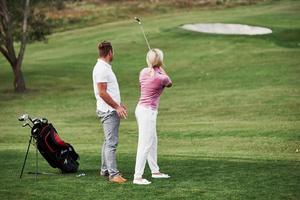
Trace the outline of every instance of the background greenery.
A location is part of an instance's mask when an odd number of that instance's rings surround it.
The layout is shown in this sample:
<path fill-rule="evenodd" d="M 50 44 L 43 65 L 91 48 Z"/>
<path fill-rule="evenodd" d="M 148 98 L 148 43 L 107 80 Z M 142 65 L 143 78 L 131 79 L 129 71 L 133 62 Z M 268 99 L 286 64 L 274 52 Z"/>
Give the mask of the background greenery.
<path fill-rule="evenodd" d="M 148 167 L 144 176 L 154 182 L 147 187 L 132 185 L 137 143 L 137 128 L 134 116 L 134 110 L 139 96 L 138 73 L 145 64 L 145 56 L 147 49 L 138 26 L 131 20 L 126 19 L 101 25 L 60 32 L 50 36 L 47 43 L 38 43 L 30 44 L 27 49 L 23 69 L 29 91 L 21 96 L 12 92 L 12 71 L 2 56 L 0 60 L 1 71 L 0 76 L 0 199 L 7 199 L 156 199 L 298 199 L 300 195 L 299 181 L 300 177 L 299 165 L 300 135 L 299 69 L 300 63 L 300 1 L 287 1 L 269 1 L 254 5 L 222 9 L 216 8 L 201 10 L 186 10 L 144 17 L 144 27 L 152 47 L 161 48 L 165 53 L 166 69 L 173 79 L 174 87 L 165 91 L 161 99 L 158 121 L 159 153 L 159 164 L 162 171 L 170 174 L 172 178 L 168 180 L 151 180 Z M 120 141 L 118 149 L 118 163 L 120 169 L 129 182 L 121 185 L 111 184 L 97 175 L 100 161 L 100 145 L 102 141 L 102 129 L 95 114 L 95 100 L 93 95 L 91 73 L 97 58 L 97 43 L 103 40 L 108 40 L 112 42 L 116 52 L 113 67 L 119 82 L 123 102 L 129 106 L 129 118 L 122 121 L 120 129 Z M 17 120 L 17 116 L 22 113 L 28 113 L 34 116 L 47 117 L 54 125 L 64 140 L 72 144 L 81 156 L 79 173 L 87 173 L 82 177 L 76 177 L 76 174 L 62 175 L 55 169 L 50 168 L 46 161 L 39 157 L 40 172 L 55 172 L 55 175 L 40 175 L 36 182 L 34 175 L 25 174 L 21 181 L 19 177 L 29 135 L 29 129 L 23 129 Z M 259 36 L 226 36 L 195 33 L 186 31 L 179 28 L 182 23 L 212 22 L 241 23 L 269 27 L 275 32 L 271 35 Z M 35 150 L 31 148 L 25 172 L 35 170 Z"/>

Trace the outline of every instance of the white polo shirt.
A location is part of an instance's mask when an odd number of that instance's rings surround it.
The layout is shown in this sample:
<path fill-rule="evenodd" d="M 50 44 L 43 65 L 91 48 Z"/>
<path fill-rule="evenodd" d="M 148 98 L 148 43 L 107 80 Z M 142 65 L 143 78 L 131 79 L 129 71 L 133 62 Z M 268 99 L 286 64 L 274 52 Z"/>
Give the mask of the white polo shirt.
<path fill-rule="evenodd" d="M 99 58 L 93 70 L 93 84 L 95 97 L 97 101 L 97 111 L 100 111 L 105 112 L 115 110 L 115 109 L 108 105 L 99 95 L 100 91 L 98 91 L 97 83 L 107 83 L 107 92 L 112 98 L 116 103 L 120 104 L 121 101 L 119 87 L 116 76 L 112 70 L 112 69 L 111 65 L 100 59 Z"/>

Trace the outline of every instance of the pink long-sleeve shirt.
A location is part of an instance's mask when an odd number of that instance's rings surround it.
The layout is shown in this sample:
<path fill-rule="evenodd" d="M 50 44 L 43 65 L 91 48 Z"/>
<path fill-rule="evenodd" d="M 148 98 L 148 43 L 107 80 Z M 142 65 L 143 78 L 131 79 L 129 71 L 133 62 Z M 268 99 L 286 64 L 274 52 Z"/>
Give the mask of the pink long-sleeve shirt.
<path fill-rule="evenodd" d="M 164 87 L 171 83 L 171 79 L 158 68 L 154 68 L 154 76 L 150 76 L 150 70 L 149 68 L 145 68 L 141 70 L 139 78 L 141 95 L 138 104 L 144 107 L 150 108 L 154 110 L 157 110 L 158 108 L 160 96 L 162 94 Z"/>

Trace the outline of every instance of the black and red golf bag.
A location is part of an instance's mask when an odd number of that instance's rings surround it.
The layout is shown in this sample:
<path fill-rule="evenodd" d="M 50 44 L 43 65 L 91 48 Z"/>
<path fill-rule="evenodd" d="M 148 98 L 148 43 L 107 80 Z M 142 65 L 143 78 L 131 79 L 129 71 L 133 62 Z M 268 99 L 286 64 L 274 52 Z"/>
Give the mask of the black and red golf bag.
<path fill-rule="evenodd" d="M 79 155 L 75 151 L 72 145 L 63 141 L 59 136 L 56 130 L 51 123 L 48 123 L 48 120 L 44 118 L 44 119 L 32 119 L 33 125 L 31 131 L 32 137 L 36 140 L 37 148 L 41 154 L 53 168 L 58 168 L 64 173 L 68 173 L 77 172 L 79 165 L 78 161 Z"/>

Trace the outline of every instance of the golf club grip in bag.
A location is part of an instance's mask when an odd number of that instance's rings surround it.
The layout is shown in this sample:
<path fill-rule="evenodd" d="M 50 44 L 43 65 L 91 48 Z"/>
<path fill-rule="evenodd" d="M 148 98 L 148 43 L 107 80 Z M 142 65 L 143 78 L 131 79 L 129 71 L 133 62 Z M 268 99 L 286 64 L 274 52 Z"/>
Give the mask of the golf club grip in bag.
<path fill-rule="evenodd" d="M 51 123 L 42 123 L 42 125 L 38 127 L 33 126 L 32 131 L 36 135 L 37 147 L 41 154 L 53 168 L 58 168 L 64 173 L 68 173 L 77 172 L 79 164 L 77 160 L 79 157 L 75 151 L 72 145 L 63 141 L 58 135 L 56 130 Z M 40 129 L 39 134 L 36 134 L 36 129 Z"/>

